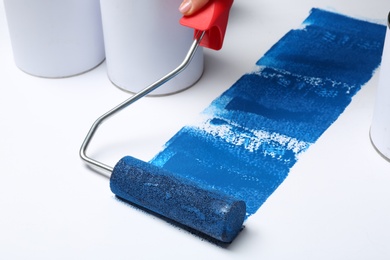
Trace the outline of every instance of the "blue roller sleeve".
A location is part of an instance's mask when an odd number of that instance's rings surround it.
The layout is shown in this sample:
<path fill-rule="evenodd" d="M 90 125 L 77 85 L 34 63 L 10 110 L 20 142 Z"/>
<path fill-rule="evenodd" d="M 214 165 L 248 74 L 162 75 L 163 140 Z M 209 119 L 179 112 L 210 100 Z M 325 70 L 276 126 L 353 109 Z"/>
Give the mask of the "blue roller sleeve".
<path fill-rule="evenodd" d="M 126 156 L 119 161 L 113 170 L 110 181 L 110 186 L 113 193 L 123 199 L 166 217 L 218 240 L 224 242 L 231 242 L 241 230 L 246 214 L 246 207 L 245 202 L 215 191 L 202 189 L 198 187 L 189 180 L 180 178 L 167 171 L 155 166 L 132 157 Z"/>

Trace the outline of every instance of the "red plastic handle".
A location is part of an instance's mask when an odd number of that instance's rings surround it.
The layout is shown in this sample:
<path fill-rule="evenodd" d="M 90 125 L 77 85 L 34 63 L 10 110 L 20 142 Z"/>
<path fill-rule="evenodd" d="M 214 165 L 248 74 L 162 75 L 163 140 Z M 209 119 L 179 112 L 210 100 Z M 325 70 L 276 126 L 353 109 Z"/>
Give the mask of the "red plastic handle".
<path fill-rule="evenodd" d="M 228 21 L 230 9 L 233 3 L 233 0 L 210 0 L 210 2 L 198 12 L 191 16 L 185 16 L 181 18 L 180 23 L 185 26 L 195 29 L 194 36 L 200 31 L 206 31 L 206 32 L 200 44 L 201 46 L 216 50 L 220 50 L 222 47 L 224 39 Z"/>

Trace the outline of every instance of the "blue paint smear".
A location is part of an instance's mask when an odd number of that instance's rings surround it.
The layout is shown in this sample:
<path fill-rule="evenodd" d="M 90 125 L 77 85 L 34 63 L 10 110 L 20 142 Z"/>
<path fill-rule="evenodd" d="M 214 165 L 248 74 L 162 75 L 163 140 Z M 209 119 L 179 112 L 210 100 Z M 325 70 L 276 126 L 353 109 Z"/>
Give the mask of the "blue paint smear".
<path fill-rule="evenodd" d="M 196 125 L 184 127 L 167 142 L 163 150 L 152 159 L 150 163 L 197 182 L 202 188 L 218 190 L 243 200 L 247 203 L 247 216 L 253 215 L 285 179 L 301 153 L 305 152 L 339 116 L 351 102 L 352 98 L 371 77 L 380 63 L 386 29 L 385 26 L 359 20 L 318 9 L 312 9 L 308 18 L 304 21 L 301 29 L 291 30 L 270 49 L 257 63 L 259 69 L 241 77 L 233 86 L 210 104 L 203 112 L 204 120 Z"/>
<path fill-rule="evenodd" d="M 257 63 L 258 65 L 265 66 L 288 71 L 293 74 L 309 76 L 324 79 L 329 78 L 337 82 L 347 83 L 350 85 L 360 85 L 370 79 L 375 68 L 377 67 L 381 60 L 385 30 L 382 25 L 375 24 L 346 17 L 342 15 L 328 12 L 318 9 L 313 9 L 310 15 L 303 23 L 304 29 L 293 30 L 288 33 L 265 54 Z"/>

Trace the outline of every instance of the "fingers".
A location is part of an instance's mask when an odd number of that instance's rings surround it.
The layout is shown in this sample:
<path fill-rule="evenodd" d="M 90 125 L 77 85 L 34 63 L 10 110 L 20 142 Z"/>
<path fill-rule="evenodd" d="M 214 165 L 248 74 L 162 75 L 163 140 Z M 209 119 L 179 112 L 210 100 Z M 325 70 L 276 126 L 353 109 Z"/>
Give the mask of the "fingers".
<path fill-rule="evenodd" d="M 184 0 L 181 5 L 180 4 L 179 10 L 182 14 L 187 16 L 195 13 L 199 10 L 211 0 Z"/>

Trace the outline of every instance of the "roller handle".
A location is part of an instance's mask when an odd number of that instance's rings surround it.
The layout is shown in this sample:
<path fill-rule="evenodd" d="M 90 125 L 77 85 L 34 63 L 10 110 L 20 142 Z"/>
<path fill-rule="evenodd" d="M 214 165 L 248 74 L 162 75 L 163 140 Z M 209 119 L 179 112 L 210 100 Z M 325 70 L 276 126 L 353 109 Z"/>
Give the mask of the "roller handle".
<path fill-rule="evenodd" d="M 129 156 L 126 156 L 120 160 L 114 168 L 110 180 L 110 187 L 113 193 L 120 198 L 142 207 L 204 234 L 225 243 L 230 243 L 237 236 L 241 229 L 246 215 L 246 207 L 245 202 L 215 191 L 200 188 L 189 180 L 181 178 L 161 168 Z"/>
<path fill-rule="evenodd" d="M 231 7 L 233 3 L 233 0 L 212 0 L 198 12 L 193 15 L 189 16 L 185 16 L 181 18 L 180 23 L 185 26 L 195 29 L 194 35 L 197 35 L 199 31 L 206 31 L 206 33 L 202 40 L 200 44 L 201 46 L 216 50 L 221 50 L 223 43 L 228 22 L 229 14 Z"/>

